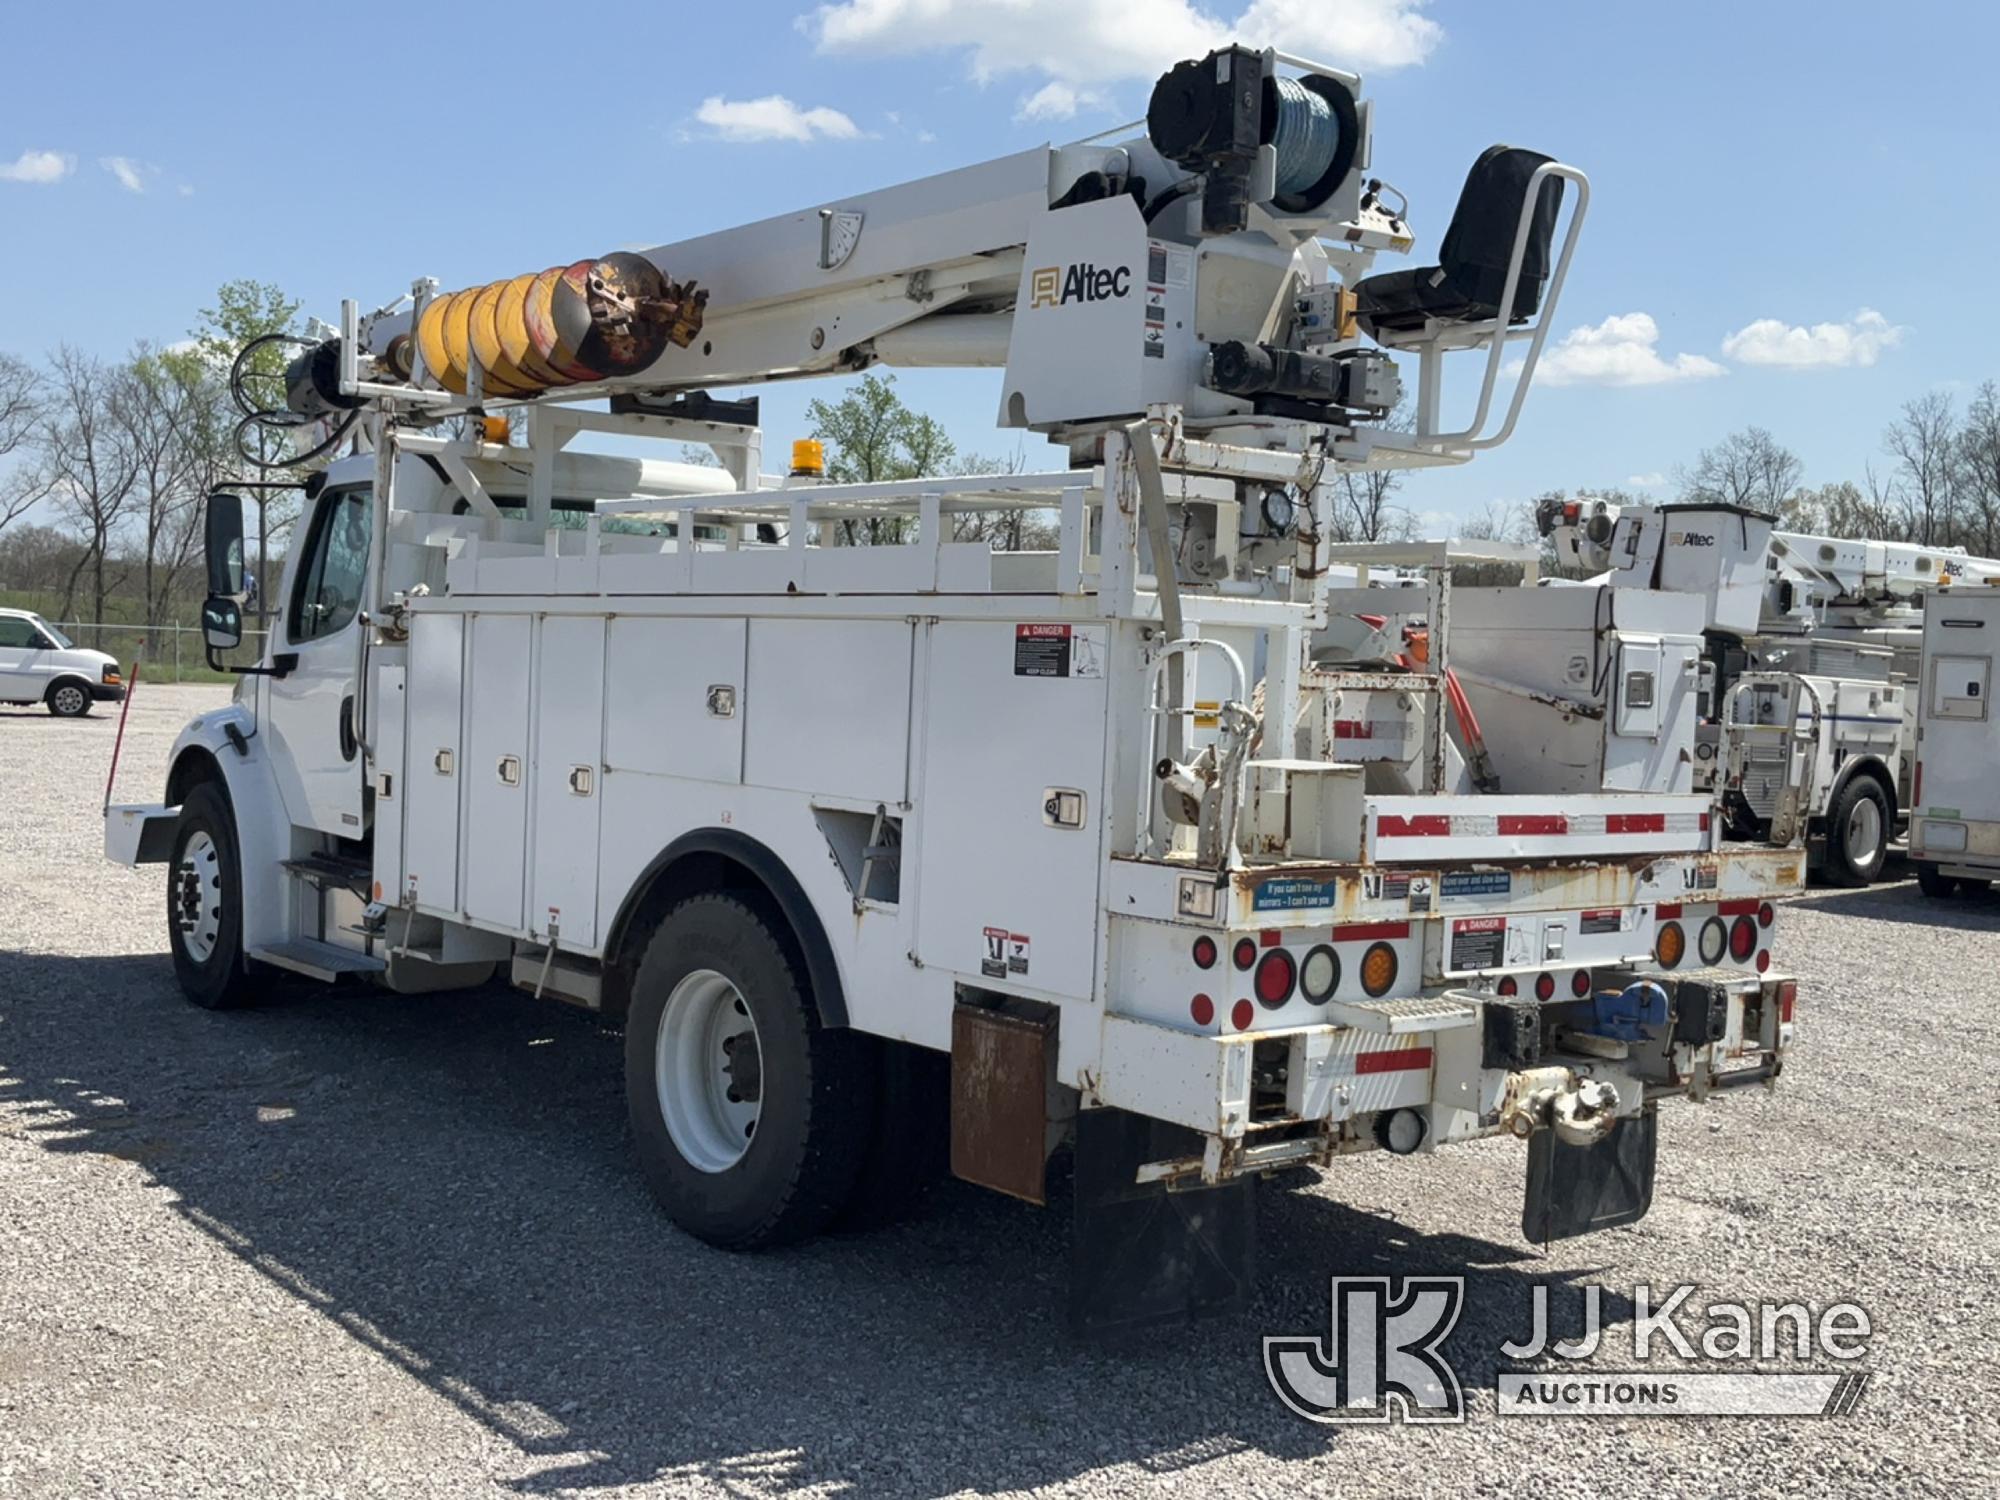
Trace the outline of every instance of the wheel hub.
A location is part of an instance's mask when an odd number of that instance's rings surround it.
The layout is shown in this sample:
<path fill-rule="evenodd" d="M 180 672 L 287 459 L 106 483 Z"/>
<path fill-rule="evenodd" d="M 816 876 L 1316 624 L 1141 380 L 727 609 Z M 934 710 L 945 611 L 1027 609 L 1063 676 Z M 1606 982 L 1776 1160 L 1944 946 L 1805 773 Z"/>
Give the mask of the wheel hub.
<path fill-rule="evenodd" d="M 175 868 L 173 913 L 178 941 L 191 959 L 204 964 L 214 952 L 220 936 L 222 888 L 219 853 L 211 835 L 198 829 L 189 836 Z"/>
<path fill-rule="evenodd" d="M 739 1162 L 750 1147 L 761 1112 L 763 1070 L 760 1040 L 754 1020 L 735 982 L 716 970 L 695 970 L 677 983 L 662 1012 L 655 1045 L 655 1083 L 663 1120 L 680 1155 L 698 1170 L 718 1174 Z"/>

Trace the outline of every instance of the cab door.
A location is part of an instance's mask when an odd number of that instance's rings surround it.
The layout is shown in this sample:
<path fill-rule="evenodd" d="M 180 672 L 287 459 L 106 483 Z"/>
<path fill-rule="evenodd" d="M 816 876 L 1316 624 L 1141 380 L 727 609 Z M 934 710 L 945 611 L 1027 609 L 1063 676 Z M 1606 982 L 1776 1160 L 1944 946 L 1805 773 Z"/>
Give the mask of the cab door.
<path fill-rule="evenodd" d="M 361 632 L 360 613 L 368 570 L 373 507 L 370 486 L 364 485 L 325 490 L 302 521 L 303 538 L 272 633 L 272 655 L 296 658 L 285 675 L 265 677 L 265 715 L 259 730 L 272 738 L 272 761 L 291 823 L 350 838 L 362 835 L 363 765 L 355 733 Z"/>

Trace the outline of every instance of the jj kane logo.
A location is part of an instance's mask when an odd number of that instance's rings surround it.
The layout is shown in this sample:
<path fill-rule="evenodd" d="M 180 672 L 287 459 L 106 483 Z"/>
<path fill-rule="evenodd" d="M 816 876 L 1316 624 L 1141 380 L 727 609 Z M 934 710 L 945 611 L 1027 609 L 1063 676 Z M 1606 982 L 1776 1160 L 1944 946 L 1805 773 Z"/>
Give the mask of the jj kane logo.
<path fill-rule="evenodd" d="M 1031 273 L 1031 308 L 1122 299 L 1129 294 L 1131 283 L 1131 270 L 1128 266 L 1100 267 L 1090 262 L 1077 262 L 1064 267 L 1053 266 L 1034 269 Z"/>
<path fill-rule="evenodd" d="M 1499 1345 L 1505 1359 L 1538 1362 L 1534 1368 L 1498 1368 L 1494 1383 L 1494 1411 L 1500 1416 L 1680 1415 L 1685 1416 L 1846 1416 L 1857 1408 L 1871 1376 L 1853 1365 L 1866 1355 L 1874 1329 L 1866 1310 L 1847 1301 L 1816 1308 L 1801 1302 L 1714 1302 L 1696 1309 L 1691 1284 L 1659 1291 L 1642 1282 L 1629 1298 L 1633 1369 L 1606 1370 L 1589 1363 L 1599 1352 L 1603 1326 L 1601 1287 L 1584 1288 L 1581 1327 L 1573 1337 L 1558 1337 L 1545 1284 L 1534 1287 L 1530 1335 Z M 1457 1374 L 1440 1350 L 1465 1308 L 1466 1282 L 1460 1277 L 1333 1278 L 1327 1333 L 1264 1338 L 1265 1372 L 1275 1394 L 1293 1413 L 1317 1423 L 1459 1423 L 1468 1409 Z M 1679 1363 L 1668 1369 L 1652 1365 L 1657 1352 Z"/>

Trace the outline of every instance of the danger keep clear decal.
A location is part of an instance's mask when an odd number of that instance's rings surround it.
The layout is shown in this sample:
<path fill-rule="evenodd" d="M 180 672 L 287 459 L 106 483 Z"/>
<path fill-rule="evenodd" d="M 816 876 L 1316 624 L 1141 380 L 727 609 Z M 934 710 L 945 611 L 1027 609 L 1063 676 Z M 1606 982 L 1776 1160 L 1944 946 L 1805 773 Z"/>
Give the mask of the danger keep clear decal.
<path fill-rule="evenodd" d="M 1053 678 L 1102 678 L 1109 628 L 1100 626 L 1075 626 L 1065 623 L 1018 623 L 1015 628 L 1013 673 L 1018 677 Z"/>
<path fill-rule="evenodd" d="M 1458 918 L 1451 923 L 1450 968 L 1454 970 L 1473 970 L 1497 967 L 1502 963 L 1507 921 L 1503 916 Z"/>

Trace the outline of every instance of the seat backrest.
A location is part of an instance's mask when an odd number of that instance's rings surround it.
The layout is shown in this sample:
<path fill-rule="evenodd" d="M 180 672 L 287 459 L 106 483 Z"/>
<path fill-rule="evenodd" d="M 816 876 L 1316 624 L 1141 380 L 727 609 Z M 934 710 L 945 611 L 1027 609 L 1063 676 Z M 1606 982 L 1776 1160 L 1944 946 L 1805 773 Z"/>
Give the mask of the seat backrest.
<path fill-rule="evenodd" d="M 1439 252 L 1441 267 L 1457 290 L 1474 302 L 1497 307 L 1502 292 L 1520 215 L 1532 173 L 1553 158 L 1524 148 L 1496 144 L 1484 150 L 1470 170 Z M 1563 180 L 1551 177 L 1544 180 L 1530 228 L 1512 314 L 1517 319 L 1531 316 L 1538 306 L 1542 288 L 1549 274 L 1552 240 L 1562 196 Z"/>

